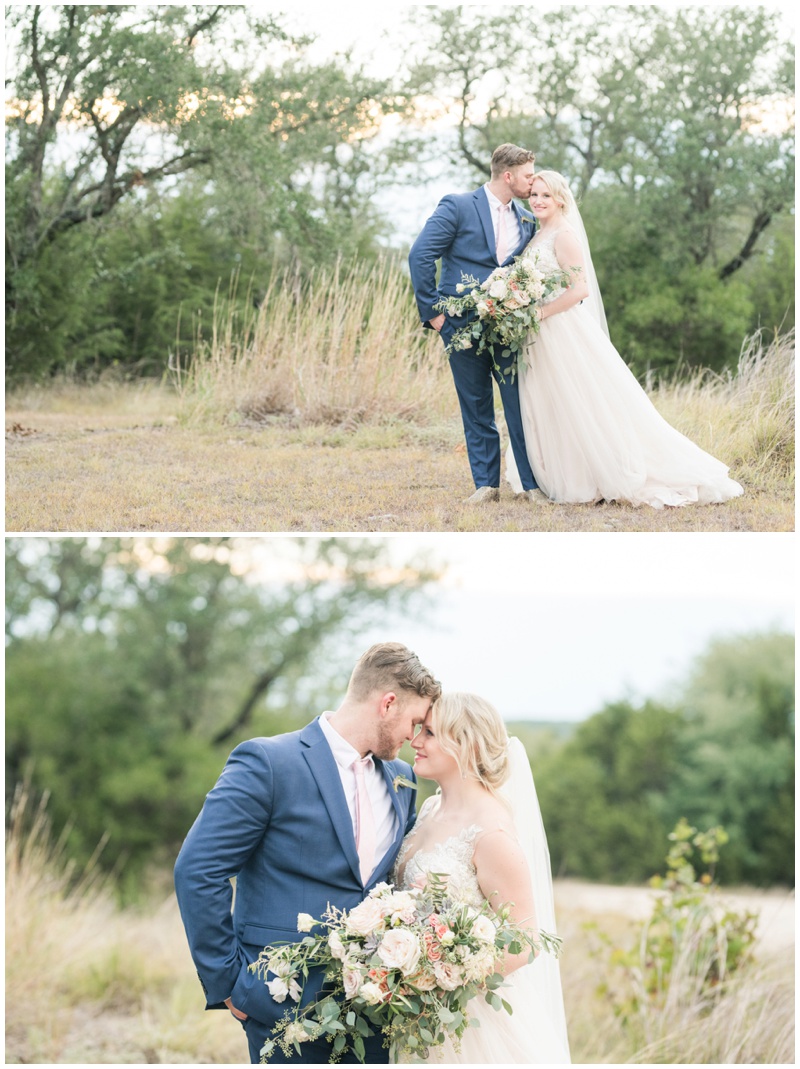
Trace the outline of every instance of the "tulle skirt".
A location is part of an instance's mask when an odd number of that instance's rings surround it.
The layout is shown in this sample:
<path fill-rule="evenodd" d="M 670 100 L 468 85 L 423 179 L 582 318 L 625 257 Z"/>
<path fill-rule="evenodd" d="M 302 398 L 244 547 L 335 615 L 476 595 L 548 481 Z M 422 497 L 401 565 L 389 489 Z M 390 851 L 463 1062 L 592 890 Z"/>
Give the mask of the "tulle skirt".
<path fill-rule="evenodd" d="M 669 425 L 659 414 L 585 304 L 546 319 L 534 341 L 526 347 L 519 374 L 520 404 L 528 456 L 539 486 L 553 501 L 568 503 L 615 501 L 655 507 L 724 502 L 743 493 L 742 486 L 728 477 L 728 468 Z M 510 447 L 507 454 L 506 477 L 516 492 L 523 490 Z"/>
<path fill-rule="evenodd" d="M 480 994 L 468 1004 L 468 1015 L 481 1023 L 466 1028 L 457 1051 L 451 1040 L 431 1049 L 429 1056 L 424 1062 L 417 1060 L 416 1064 L 563 1064 L 571 1062 L 562 1009 L 560 1018 L 554 1020 L 547 1008 L 548 1000 L 544 996 L 543 985 L 553 985 L 552 977 L 543 968 L 536 972 L 537 966 L 545 964 L 545 956 L 541 955 L 536 961 L 512 973 L 497 993 L 512 1006 L 513 1014 L 492 1008 Z M 557 978 L 559 999 L 561 985 Z"/>

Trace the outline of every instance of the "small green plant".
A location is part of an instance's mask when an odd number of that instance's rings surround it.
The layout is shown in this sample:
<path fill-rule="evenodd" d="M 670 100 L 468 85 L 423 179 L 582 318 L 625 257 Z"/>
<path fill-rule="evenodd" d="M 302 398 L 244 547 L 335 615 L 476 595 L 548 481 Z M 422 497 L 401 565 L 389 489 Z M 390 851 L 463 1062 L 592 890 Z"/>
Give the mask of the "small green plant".
<path fill-rule="evenodd" d="M 611 995 L 616 1013 L 625 1023 L 643 1025 L 646 1038 L 651 1038 L 647 1019 L 660 1015 L 667 1008 L 691 1005 L 694 1011 L 708 1012 L 724 992 L 726 981 L 746 964 L 755 938 L 757 915 L 749 911 L 739 912 L 722 902 L 713 878 L 720 851 L 729 838 L 722 826 L 699 832 L 682 817 L 669 837 L 671 845 L 666 857 L 667 875 L 653 877 L 649 883 L 658 893 L 652 914 L 642 925 L 638 946 L 629 952 L 613 950 L 611 964 L 623 970 L 622 984 L 606 987 L 603 994 Z"/>

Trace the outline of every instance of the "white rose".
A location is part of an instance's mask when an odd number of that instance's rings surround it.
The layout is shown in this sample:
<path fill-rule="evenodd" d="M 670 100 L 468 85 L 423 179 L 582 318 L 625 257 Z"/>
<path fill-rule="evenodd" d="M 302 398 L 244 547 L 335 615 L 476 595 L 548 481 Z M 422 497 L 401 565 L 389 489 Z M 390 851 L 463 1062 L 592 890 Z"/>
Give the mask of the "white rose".
<path fill-rule="evenodd" d="M 471 929 L 472 935 L 479 940 L 486 943 L 494 943 L 496 932 L 496 928 L 490 919 L 484 915 L 476 917 Z"/>
<path fill-rule="evenodd" d="M 289 1024 L 285 1031 L 285 1038 L 287 1042 L 292 1043 L 296 1042 L 300 1043 L 309 1041 L 311 1037 L 305 1030 L 300 1022 L 294 1021 Z"/>
<path fill-rule="evenodd" d="M 417 937 L 407 929 L 399 928 L 390 931 L 384 936 L 377 950 L 378 955 L 386 966 L 390 969 L 398 968 L 406 977 L 416 969 L 421 953 L 421 948 Z"/>
<path fill-rule="evenodd" d="M 299 913 L 297 919 L 297 928 L 298 932 L 309 932 L 314 927 L 315 921 L 311 915 L 307 913 Z"/>
<path fill-rule="evenodd" d="M 399 891 L 393 893 L 387 901 L 388 916 L 393 924 L 413 922 L 415 914 L 416 902 L 415 896 L 406 891 Z"/>
<path fill-rule="evenodd" d="M 371 981 L 362 985 L 358 993 L 368 1005 L 376 1005 L 383 1001 L 384 994 L 379 985 Z"/>
<path fill-rule="evenodd" d="M 289 988 L 284 979 L 278 977 L 266 984 L 274 1001 L 281 1003 L 284 1001 L 289 993 Z"/>
<path fill-rule="evenodd" d="M 476 310 L 479 316 L 485 316 L 488 311 L 488 304 L 484 301 L 479 301 L 476 305 Z"/>
<path fill-rule="evenodd" d="M 437 982 L 435 976 L 429 972 L 424 971 L 409 978 L 409 982 L 417 989 L 421 991 L 428 991 L 432 990 L 437 986 Z"/>
<path fill-rule="evenodd" d="M 433 964 L 434 973 L 439 986 L 445 990 L 454 990 L 463 985 L 463 971 L 461 967 L 455 963 L 439 961 Z"/>
<path fill-rule="evenodd" d="M 362 975 L 358 970 L 344 966 L 342 973 L 342 978 L 344 986 L 346 998 L 351 999 L 355 997 L 357 993 L 362 979 Z"/>
<path fill-rule="evenodd" d="M 496 279 L 490 286 L 488 291 L 490 296 L 496 299 L 502 299 L 506 297 L 508 288 L 504 279 Z"/>
<path fill-rule="evenodd" d="M 345 926 L 350 933 L 367 936 L 381 926 L 383 918 L 383 908 L 379 901 L 371 898 L 367 898 L 351 910 L 346 919 Z"/>
<path fill-rule="evenodd" d="M 341 961 L 345 959 L 346 953 L 344 945 L 338 931 L 334 930 L 329 932 L 328 941 L 328 945 L 331 953 L 334 958 Z"/>

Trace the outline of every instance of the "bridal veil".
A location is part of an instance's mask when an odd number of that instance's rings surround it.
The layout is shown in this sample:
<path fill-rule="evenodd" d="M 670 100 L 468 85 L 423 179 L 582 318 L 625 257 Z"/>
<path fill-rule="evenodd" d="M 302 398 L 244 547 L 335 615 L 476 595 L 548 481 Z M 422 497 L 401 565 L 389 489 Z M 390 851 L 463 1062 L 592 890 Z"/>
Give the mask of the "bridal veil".
<path fill-rule="evenodd" d="M 510 777 L 500 792 L 511 807 L 517 834 L 530 867 L 538 928 L 556 935 L 555 908 L 549 851 L 532 773 L 525 748 L 518 738 L 510 737 L 509 744 Z M 524 1012 L 530 1035 L 531 1062 L 540 1063 L 569 1063 L 570 1058 L 559 963 L 555 955 L 541 951 L 535 961 L 512 974 L 514 981 L 516 1012 Z"/>

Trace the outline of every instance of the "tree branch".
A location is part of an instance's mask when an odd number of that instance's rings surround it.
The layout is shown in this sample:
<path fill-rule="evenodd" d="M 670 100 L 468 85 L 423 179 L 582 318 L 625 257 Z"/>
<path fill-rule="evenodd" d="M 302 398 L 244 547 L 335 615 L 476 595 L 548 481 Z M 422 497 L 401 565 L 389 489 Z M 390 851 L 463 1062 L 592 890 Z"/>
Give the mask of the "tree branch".
<path fill-rule="evenodd" d="M 133 188 L 163 177 L 183 173 L 211 161 L 211 150 L 199 150 L 187 152 L 147 171 L 134 169 L 114 180 L 113 184 L 109 185 L 104 181 L 86 189 L 79 194 L 78 200 L 83 200 L 93 194 L 102 193 L 92 204 L 64 209 L 50 222 L 40 238 L 39 245 L 52 241 L 61 233 L 74 226 L 93 218 L 99 218 L 109 213 L 114 206 Z"/>
<path fill-rule="evenodd" d="M 246 698 L 240 707 L 233 721 L 220 730 L 210 741 L 213 746 L 220 745 L 233 737 L 250 721 L 257 702 L 279 677 L 286 663 L 283 659 L 278 666 L 263 673 L 255 679 Z"/>
<path fill-rule="evenodd" d="M 187 47 L 192 47 L 198 34 L 211 25 L 218 19 L 220 11 L 224 8 L 225 5 L 217 5 L 208 17 L 198 23 L 188 31 L 186 42 Z"/>
<path fill-rule="evenodd" d="M 739 253 L 720 269 L 718 276 L 721 280 L 728 278 L 740 268 L 752 255 L 759 237 L 769 224 L 772 218 L 772 212 L 762 211 L 755 217 L 749 234 Z"/>

